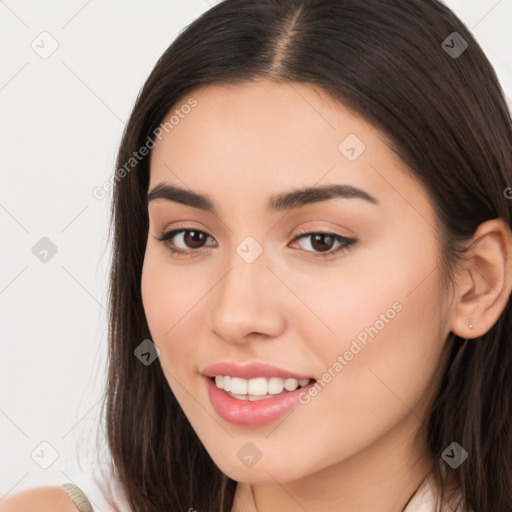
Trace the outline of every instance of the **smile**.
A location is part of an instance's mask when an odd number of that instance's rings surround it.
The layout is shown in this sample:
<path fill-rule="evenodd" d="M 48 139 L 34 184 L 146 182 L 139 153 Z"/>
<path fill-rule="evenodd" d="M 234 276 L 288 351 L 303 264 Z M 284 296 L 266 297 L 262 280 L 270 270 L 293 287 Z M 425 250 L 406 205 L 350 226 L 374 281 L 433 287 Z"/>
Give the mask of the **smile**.
<path fill-rule="evenodd" d="M 264 395 L 238 394 L 220 388 L 215 381 L 218 377 L 222 377 L 222 385 L 224 385 L 224 376 L 217 376 L 216 378 L 208 377 L 203 377 L 206 384 L 208 396 L 211 404 L 219 416 L 226 421 L 233 424 L 248 427 L 264 425 L 277 420 L 289 412 L 301 403 L 299 399 L 300 395 L 307 392 L 316 381 L 307 378 L 304 387 L 300 386 L 299 381 L 295 379 L 297 385 L 293 382 L 285 382 L 289 379 L 274 378 L 266 379 L 255 378 L 249 380 L 231 377 L 229 389 L 233 389 L 233 381 L 235 391 L 244 391 L 245 387 L 249 387 L 250 381 L 255 381 L 258 392 L 266 391 Z M 272 379 L 278 379 L 282 381 L 283 389 L 278 394 L 271 394 L 268 389 L 276 391 L 282 385 Z M 285 384 L 294 389 L 290 391 L 286 389 Z"/>
<path fill-rule="evenodd" d="M 284 379 L 280 377 L 274 377 L 268 378 L 262 377 L 250 379 L 228 376 L 217 375 L 214 379 L 216 385 L 219 389 L 223 390 L 230 396 L 239 400 L 248 400 L 252 401 L 270 398 L 275 395 L 295 391 L 297 388 L 307 386 L 311 381 L 311 379 L 302 379 L 298 380 L 293 378 Z"/>

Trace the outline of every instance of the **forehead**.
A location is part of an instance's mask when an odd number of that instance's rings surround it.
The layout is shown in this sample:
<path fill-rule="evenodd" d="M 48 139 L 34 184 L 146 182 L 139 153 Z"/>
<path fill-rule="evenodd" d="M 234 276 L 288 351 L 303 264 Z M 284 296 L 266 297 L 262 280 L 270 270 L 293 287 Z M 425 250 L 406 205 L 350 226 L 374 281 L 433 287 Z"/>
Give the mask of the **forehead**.
<path fill-rule="evenodd" d="M 162 124 L 169 120 L 167 127 L 153 152 L 156 158 L 162 152 L 184 153 L 186 149 L 195 149 L 200 157 L 206 150 L 211 158 L 228 156 L 249 159 L 257 154 L 259 160 L 265 156 L 288 154 L 287 158 L 299 159 L 303 153 L 313 151 L 321 146 L 331 154 L 338 155 L 339 151 L 338 144 L 350 133 L 355 134 L 361 140 L 374 146 L 379 140 L 379 135 L 374 128 L 318 87 L 308 85 L 263 81 L 240 84 L 216 84 L 199 88 L 179 99 L 166 116 Z M 192 101 L 196 103 L 193 108 L 187 107 Z M 194 158 L 194 154 L 187 154 L 188 159 Z M 380 140 L 380 147 L 385 143 Z M 261 149 L 267 150 L 262 154 Z"/>
<path fill-rule="evenodd" d="M 277 191 L 323 183 L 343 183 L 365 188 L 384 204 L 390 201 L 412 202 L 428 216 L 430 206 L 424 192 L 401 160 L 389 147 L 385 137 L 380 131 L 320 88 L 306 84 L 263 82 L 232 85 L 216 84 L 195 89 L 177 101 L 162 123 L 172 119 L 172 127 L 162 133 L 151 154 L 150 189 L 159 183 L 166 182 L 215 195 L 233 191 L 246 191 L 248 195 L 262 193 L 268 196 Z"/>
<path fill-rule="evenodd" d="M 175 165 L 187 164 L 191 168 L 193 163 L 206 158 L 213 163 L 220 161 L 240 162 L 240 170 L 248 170 L 253 162 L 279 165 L 281 169 L 294 166 L 305 157 L 316 153 L 320 167 L 323 160 L 330 160 L 332 164 L 339 161 L 340 154 L 339 145 L 348 135 L 353 134 L 369 148 L 387 151 L 390 158 L 397 158 L 389 149 L 374 128 L 319 88 L 302 84 L 263 82 L 237 84 L 215 84 L 196 89 L 179 99 L 165 117 L 160 139 L 155 139 L 156 145 L 152 152 L 152 173 L 158 171 L 156 163 L 171 159 Z"/>

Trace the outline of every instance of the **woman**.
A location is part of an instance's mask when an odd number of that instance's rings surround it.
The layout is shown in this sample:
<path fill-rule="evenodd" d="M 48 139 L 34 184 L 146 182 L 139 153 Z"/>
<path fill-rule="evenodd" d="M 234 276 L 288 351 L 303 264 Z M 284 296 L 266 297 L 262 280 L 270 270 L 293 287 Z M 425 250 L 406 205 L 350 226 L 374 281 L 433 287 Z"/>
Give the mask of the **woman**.
<path fill-rule="evenodd" d="M 512 438 L 511 251 L 512 130 L 510 113 L 494 70 L 470 32 L 448 8 L 436 0 L 224 0 L 187 27 L 160 58 L 139 95 L 119 148 L 112 214 L 114 248 L 110 284 L 110 343 L 108 384 L 105 405 L 106 434 L 112 467 L 112 510 L 155 511 L 324 511 L 411 512 L 512 510 Z M 36 495 L 53 510 L 92 510 L 86 487 L 69 486 L 65 490 L 39 489 L 5 500 L 4 511 L 18 510 Z"/>

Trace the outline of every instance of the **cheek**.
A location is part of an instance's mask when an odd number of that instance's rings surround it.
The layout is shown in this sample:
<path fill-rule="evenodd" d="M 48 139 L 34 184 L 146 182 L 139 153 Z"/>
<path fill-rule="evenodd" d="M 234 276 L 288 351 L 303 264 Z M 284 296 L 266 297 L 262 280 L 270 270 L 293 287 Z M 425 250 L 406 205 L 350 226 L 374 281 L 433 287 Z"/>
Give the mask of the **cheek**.
<path fill-rule="evenodd" d="M 179 324 L 181 318 L 186 319 L 185 315 L 198 291 L 198 286 L 189 280 L 189 276 L 178 267 L 171 264 L 155 250 L 147 250 L 145 257 L 142 271 L 141 284 L 141 292 L 145 315 L 152 334 L 155 338 L 161 340 L 172 337 L 176 328 Z"/>
<path fill-rule="evenodd" d="M 329 350 L 329 361 L 325 361 L 327 367 L 332 367 L 338 356 L 342 356 L 342 363 L 333 368 L 336 377 L 319 394 L 325 395 L 321 399 L 326 408 L 331 407 L 337 410 L 343 410 L 351 425 L 345 435 L 357 430 L 374 436 L 375 430 L 388 428 L 413 411 L 420 417 L 425 394 L 433 391 L 432 380 L 438 370 L 444 342 L 441 338 L 439 326 L 440 322 L 439 314 L 432 305 L 436 303 L 439 293 L 436 273 L 411 293 L 411 284 L 419 274 L 402 268 L 400 278 L 388 283 L 387 290 L 381 289 L 374 296 L 367 294 L 370 290 L 359 290 L 357 298 L 359 309 L 346 302 L 344 312 L 345 321 L 336 324 L 340 332 L 338 345 Z"/>
<path fill-rule="evenodd" d="M 350 456 L 367 446 L 410 418 L 416 427 L 425 413 L 429 394 L 435 392 L 434 379 L 438 371 L 443 343 L 436 328 L 438 320 L 434 314 L 425 311 L 425 304 L 435 303 L 435 290 L 428 286 L 418 288 L 411 295 L 397 284 L 397 288 L 366 301 L 359 302 L 360 306 L 364 305 L 364 313 L 354 308 L 352 317 L 345 314 L 335 326 L 338 332 L 337 341 L 314 346 L 317 355 L 321 349 L 323 365 L 326 371 L 320 378 L 326 385 L 321 384 L 317 396 L 311 396 L 309 402 L 296 412 L 298 429 L 315 432 L 315 439 L 331 439 L 330 445 L 320 449 L 311 448 L 312 465 L 319 468 Z M 378 322 L 380 313 L 384 313 L 394 301 L 399 301 L 403 309 L 393 309 L 394 317 L 388 313 L 388 323 L 382 320 Z M 293 435 L 284 428 L 277 429 L 273 436 L 282 435 L 282 442 L 286 443 L 286 437 Z M 365 343 L 361 342 L 356 336 L 362 332 L 365 336 Z"/>
<path fill-rule="evenodd" d="M 170 263 L 163 257 L 148 251 L 145 257 L 141 280 L 141 292 L 144 310 L 146 318 L 153 342 L 157 345 L 160 350 L 159 360 L 174 391 L 173 383 L 169 375 L 181 379 L 190 368 L 183 364 L 184 361 L 194 361 L 193 355 L 197 353 L 201 338 L 197 331 L 200 325 L 196 314 L 200 309 L 200 301 L 208 289 L 206 285 L 202 286 L 200 279 L 191 279 L 191 272 L 185 272 L 177 266 Z"/>
<path fill-rule="evenodd" d="M 370 416 L 377 422 L 392 415 L 406 413 L 410 407 L 417 403 L 425 390 L 431 390 L 429 384 L 438 369 L 444 343 L 442 336 L 440 309 L 441 289 L 434 253 L 424 250 L 420 259 L 416 251 L 406 255 L 402 252 L 403 261 L 397 261 L 391 251 L 386 258 L 384 250 L 378 265 L 364 264 L 365 273 L 355 271 L 345 274 L 339 284 L 331 283 L 324 292 L 323 298 L 318 294 L 318 311 L 335 334 L 323 337 L 322 343 L 315 345 L 315 352 L 321 351 L 322 362 L 328 372 L 335 375 L 320 393 L 324 395 L 326 407 L 329 402 L 349 411 L 352 419 L 361 426 L 367 424 Z"/>

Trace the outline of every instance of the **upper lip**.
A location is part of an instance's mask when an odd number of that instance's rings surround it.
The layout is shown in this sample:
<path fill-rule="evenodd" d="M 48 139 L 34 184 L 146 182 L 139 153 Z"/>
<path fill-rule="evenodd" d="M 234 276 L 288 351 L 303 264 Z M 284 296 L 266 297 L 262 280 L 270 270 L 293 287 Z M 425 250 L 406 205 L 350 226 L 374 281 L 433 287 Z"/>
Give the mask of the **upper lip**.
<path fill-rule="evenodd" d="M 230 362 L 220 362 L 210 365 L 203 369 L 202 374 L 209 377 L 222 376 L 229 376 L 241 378 L 248 380 L 253 378 L 262 377 L 270 378 L 271 377 L 279 377 L 284 379 L 293 378 L 298 380 L 307 379 L 315 379 L 307 375 L 303 375 L 272 365 L 255 362 L 241 365 Z"/>

